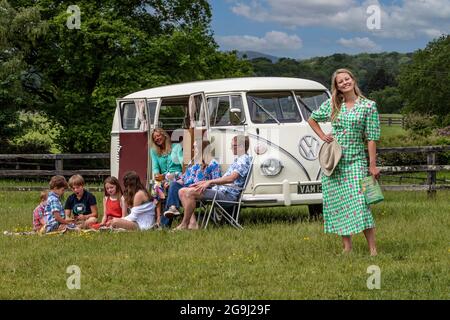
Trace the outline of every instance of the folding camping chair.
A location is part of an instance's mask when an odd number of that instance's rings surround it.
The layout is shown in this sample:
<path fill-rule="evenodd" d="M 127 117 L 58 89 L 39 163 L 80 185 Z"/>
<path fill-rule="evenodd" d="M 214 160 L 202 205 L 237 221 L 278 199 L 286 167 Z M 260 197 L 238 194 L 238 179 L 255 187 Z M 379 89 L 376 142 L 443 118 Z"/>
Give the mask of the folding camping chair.
<path fill-rule="evenodd" d="M 217 221 L 222 219 L 222 217 L 230 224 L 237 229 L 244 229 L 238 222 L 242 200 L 243 194 L 249 182 L 252 171 L 253 165 L 253 161 L 252 161 L 243 186 L 242 188 L 237 187 L 233 185 L 224 185 L 230 187 L 236 189 L 240 191 L 237 201 L 230 201 L 220 200 L 216 199 L 217 190 L 212 200 L 201 200 L 200 205 L 205 212 L 202 219 L 200 224 L 201 228 L 207 228 L 210 219 L 212 219 L 217 225 Z"/>

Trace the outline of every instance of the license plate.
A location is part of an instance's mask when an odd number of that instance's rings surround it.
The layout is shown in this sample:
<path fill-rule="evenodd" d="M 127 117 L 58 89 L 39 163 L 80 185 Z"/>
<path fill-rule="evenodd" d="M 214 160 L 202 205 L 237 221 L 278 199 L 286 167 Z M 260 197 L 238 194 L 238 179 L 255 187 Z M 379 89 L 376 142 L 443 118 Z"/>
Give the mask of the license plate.
<path fill-rule="evenodd" d="M 298 187 L 298 194 L 309 194 L 318 193 L 322 193 L 322 185 L 320 184 L 300 184 L 299 182 Z"/>

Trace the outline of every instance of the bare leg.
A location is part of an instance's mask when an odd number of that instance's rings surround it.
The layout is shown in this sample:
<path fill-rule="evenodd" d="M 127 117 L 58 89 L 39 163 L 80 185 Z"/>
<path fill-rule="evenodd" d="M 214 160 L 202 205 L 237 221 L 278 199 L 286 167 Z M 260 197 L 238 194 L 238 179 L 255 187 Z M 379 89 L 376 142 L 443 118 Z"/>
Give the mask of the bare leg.
<path fill-rule="evenodd" d="M 161 203 L 159 200 L 156 206 L 156 224 L 160 225 L 161 211 Z"/>
<path fill-rule="evenodd" d="M 125 219 L 119 218 L 114 218 L 111 223 L 111 227 L 116 228 L 122 228 L 128 230 L 137 230 L 138 228 L 138 227 L 137 223 Z"/>
<path fill-rule="evenodd" d="M 197 224 L 194 214 L 193 214 L 196 207 L 196 200 L 202 195 L 191 188 L 183 188 L 179 190 L 179 195 L 182 205 L 184 209 L 184 214 L 183 219 L 177 229 L 186 229 L 190 226 L 192 227 Z M 191 219 L 193 216 L 193 220 L 194 224 L 191 224 Z"/>
<path fill-rule="evenodd" d="M 377 254 L 377 252 L 375 240 L 375 228 L 371 228 L 363 231 L 369 246 L 370 254 L 372 256 L 376 256 Z"/>
<path fill-rule="evenodd" d="M 342 236 L 343 246 L 344 249 L 343 250 L 344 253 L 347 253 L 351 252 L 352 248 L 352 241 L 351 236 Z"/>
<path fill-rule="evenodd" d="M 85 228 L 90 228 L 92 224 L 98 223 L 96 222 L 98 221 L 97 218 L 93 217 L 92 217 L 90 218 L 89 218 L 86 220 L 84 226 L 85 224 Z"/>
<path fill-rule="evenodd" d="M 199 227 L 196 219 L 195 214 L 192 214 L 189 222 L 188 229 L 197 230 Z"/>

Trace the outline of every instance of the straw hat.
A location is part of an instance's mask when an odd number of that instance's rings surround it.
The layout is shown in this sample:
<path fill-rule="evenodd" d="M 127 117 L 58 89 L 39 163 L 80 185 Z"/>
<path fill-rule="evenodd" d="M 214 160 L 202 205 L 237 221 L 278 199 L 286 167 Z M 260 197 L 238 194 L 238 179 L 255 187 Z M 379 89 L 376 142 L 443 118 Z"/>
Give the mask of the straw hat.
<path fill-rule="evenodd" d="M 320 149 L 319 154 L 319 162 L 323 173 L 327 176 L 331 176 L 339 161 L 342 155 L 342 148 L 336 140 L 334 140 L 330 143 L 326 143 L 328 142 L 323 143 Z"/>

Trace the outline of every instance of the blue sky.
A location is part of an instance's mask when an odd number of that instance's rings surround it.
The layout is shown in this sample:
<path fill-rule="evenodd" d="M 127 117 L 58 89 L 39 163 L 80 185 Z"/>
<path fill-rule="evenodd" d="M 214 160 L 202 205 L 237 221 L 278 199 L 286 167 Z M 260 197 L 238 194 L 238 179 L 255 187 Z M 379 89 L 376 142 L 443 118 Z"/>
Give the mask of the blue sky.
<path fill-rule="evenodd" d="M 216 41 L 222 50 L 251 50 L 282 57 L 288 57 L 298 59 L 342 53 L 355 54 L 363 52 L 379 52 L 388 51 L 409 52 L 425 47 L 428 42 L 440 35 L 450 33 L 450 0 L 303 0 L 210 0 L 213 16 L 211 25 Z"/>

